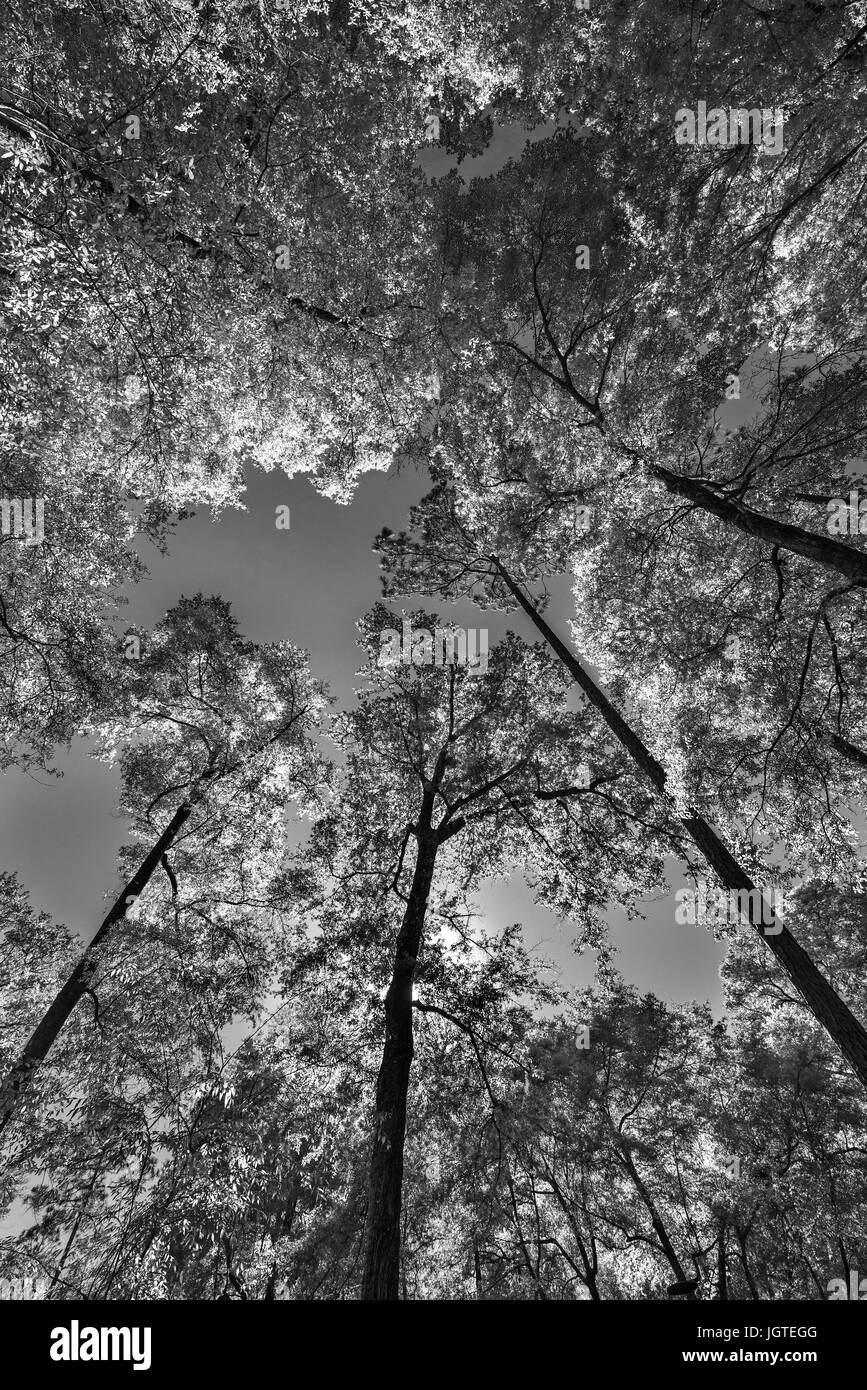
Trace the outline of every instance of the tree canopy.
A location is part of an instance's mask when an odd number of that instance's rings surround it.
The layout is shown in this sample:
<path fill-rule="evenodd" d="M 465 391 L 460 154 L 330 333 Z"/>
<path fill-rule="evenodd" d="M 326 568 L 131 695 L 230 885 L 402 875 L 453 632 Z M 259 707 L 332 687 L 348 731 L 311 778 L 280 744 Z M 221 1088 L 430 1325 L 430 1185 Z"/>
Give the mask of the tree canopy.
<path fill-rule="evenodd" d="M 118 774 L 117 812 L 130 837 L 84 939 L 38 907 L 38 885 L 0 864 L 0 1195 L 11 1233 L 0 1237 L 0 1279 L 35 1283 L 49 1299 L 693 1301 L 819 1299 L 867 1263 L 864 1136 L 867 1069 L 865 782 L 867 775 L 867 371 L 863 253 L 867 26 L 861 5 L 801 3 L 469 3 L 375 0 L 68 0 L 37 8 L 12 0 L 0 46 L 0 308 L 6 351 L 0 371 L 0 766 L 11 775 L 53 777 L 59 752 L 83 745 Z M 227 565 L 220 593 L 181 594 L 158 623 L 124 622 L 124 608 L 160 557 L 178 553 L 197 510 L 216 521 L 242 508 L 251 477 L 277 469 L 349 508 L 366 474 L 416 470 L 419 496 L 402 526 L 369 535 L 382 601 L 339 600 L 356 629 L 357 689 L 328 691 L 321 650 L 243 636 L 236 615 L 242 582 Z M 723 942 L 722 1005 L 658 997 L 621 970 L 610 931 L 615 909 L 635 920 L 685 883 L 699 905 L 687 920 Z M 595 970 L 581 987 L 532 948 L 534 920 L 492 922 L 484 904 L 490 880 L 521 881 Z M 497 612 L 515 625 L 489 646 L 486 621 Z M 441 610 L 457 603 L 478 625 L 468 630 Z M 566 576 L 568 605 L 551 602 L 550 582 Z"/>

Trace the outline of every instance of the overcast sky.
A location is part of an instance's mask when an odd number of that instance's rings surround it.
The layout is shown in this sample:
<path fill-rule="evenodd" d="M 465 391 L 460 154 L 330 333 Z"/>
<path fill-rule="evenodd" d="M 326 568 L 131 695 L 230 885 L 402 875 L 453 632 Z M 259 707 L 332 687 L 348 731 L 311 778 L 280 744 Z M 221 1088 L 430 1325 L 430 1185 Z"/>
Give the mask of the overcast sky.
<path fill-rule="evenodd" d="M 219 593 L 231 603 L 243 635 L 255 641 L 289 640 L 311 652 L 314 675 L 327 680 L 341 704 L 351 701 L 360 659 L 354 624 L 380 596 L 378 561 L 370 547 L 381 526 L 405 526 L 409 508 L 429 487 L 427 476 L 411 470 L 394 477 L 366 475 L 351 506 L 340 506 L 318 495 L 305 477 L 288 480 L 283 473 L 250 473 L 245 512 L 227 512 L 215 523 L 204 510 L 180 526 L 166 558 L 150 547 L 143 551 L 151 576 L 132 591 L 124 619 L 152 628 L 181 595 Z M 0 780 L 0 858 L 3 868 L 17 871 L 33 902 L 87 939 L 95 932 L 109 893 L 120 886 L 115 855 L 129 835 L 116 813 L 117 775 L 88 756 L 84 743 L 55 759 L 62 780 L 10 770 Z M 628 979 L 666 999 L 719 1001 L 718 965 L 723 951 L 702 929 L 675 924 L 673 897 L 647 905 L 647 920 L 628 922 L 620 911 L 612 914 L 613 939 L 623 949 L 617 963 Z M 534 904 L 530 892 L 518 878 L 486 886 L 480 901 L 489 922 L 496 926 L 522 920 L 528 941 L 562 966 L 564 982 L 591 983 L 592 955 L 578 960 L 572 951 L 570 930 Z M 420 597 L 398 606 L 425 606 L 463 624 L 488 627 L 490 646 L 511 627 L 531 642 L 538 636 L 523 614 L 482 613 L 466 603 L 445 606 Z M 566 637 L 571 603 L 567 578 L 553 580 L 549 619 Z M 290 530 L 276 529 L 276 507 L 282 503 L 291 507 Z M 675 886 L 682 881 L 672 861 Z"/>

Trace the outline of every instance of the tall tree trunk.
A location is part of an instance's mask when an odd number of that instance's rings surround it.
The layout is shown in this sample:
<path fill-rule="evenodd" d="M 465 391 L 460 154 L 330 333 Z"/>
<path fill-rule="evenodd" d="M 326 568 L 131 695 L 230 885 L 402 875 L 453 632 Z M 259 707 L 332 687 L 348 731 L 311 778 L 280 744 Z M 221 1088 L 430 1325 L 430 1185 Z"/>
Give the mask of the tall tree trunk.
<path fill-rule="evenodd" d="M 623 1160 L 632 1181 L 651 1218 L 651 1223 L 678 1284 L 686 1284 L 688 1280 L 654 1201 L 635 1165 L 626 1143 L 621 1135 L 617 1135 Z M 697 1295 L 693 1289 L 685 1294 L 687 1299 L 697 1301 Z"/>
<path fill-rule="evenodd" d="M 477 1239 L 474 1235 L 473 1242 L 473 1251 L 476 1294 L 477 1300 L 483 1300 L 484 1296 L 480 1257 Z"/>
<path fill-rule="evenodd" d="M 77 1004 L 89 988 L 96 966 L 94 958 L 95 949 L 105 940 L 114 924 L 126 915 L 129 898 L 138 897 L 146 886 L 162 857 L 174 842 L 180 830 L 190 816 L 198 797 L 182 803 L 136 872 L 125 885 L 77 964 L 36 1027 L 18 1059 L 7 1074 L 0 1088 L 0 1135 L 11 1120 L 24 1093 Z"/>
<path fill-rule="evenodd" d="M 53 1291 L 60 1279 L 62 1272 L 94 1190 L 97 1180 L 103 1172 L 102 1162 L 105 1151 L 104 1149 L 85 1190 L 82 1203 L 77 1213 L 68 1238 L 53 1275 L 45 1299 L 52 1299 Z"/>
<path fill-rule="evenodd" d="M 367 1300 L 397 1300 L 399 1293 L 401 1196 L 408 1087 L 413 1053 L 412 990 L 439 841 L 426 816 L 427 825 L 416 827 L 417 853 L 412 883 L 396 945 L 392 976 L 385 1002 L 385 1038 L 377 1085 L 369 1180 L 361 1297 Z"/>
<path fill-rule="evenodd" d="M 736 1227 L 735 1230 L 738 1242 L 740 1259 L 751 1295 L 754 1301 L 762 1301 L 753 1276 L 748 1263 L 746 1250 L 747 1236 L 740 1228 Z"/>
<path fill-rule="evenodd" d="M 571 1206 L 562 1191 L 549 1165 L 546 1161 L 544 1165 L 545 1176 L 550 1185 L 575 1239 L 584 1270 L 584 1281 L 593 1301 L 602 1301 L 597 1282 L 598 1263 L 594 1238 L 591 1228 L 589 1235 L 592 1251 L 592 1258 L 583 1239 L 578 1223 Z"/>
<path fill-rule="evenodd" d="M 795 939 L 757 899 L 756 886 L 716 833 L 703 817 L 694 814 L 679 818 L 708 864 L 729 889 L 748 894 L 748 918 L 791 979 L 816 1018 L 826 1029 L 850 1063 L 862 1084 L 867 1088 L 867 1032 Z M 555 633 L 495 556 L 491 560 L 512 595 L 566 667 L 617 738 L 659 792 L 669 801 L 665 770 L 590 677 L 576 657 Z"/>
<path fill-rule="evenodd" d="M 685 477 L 656 464 L 651 464 L 648 469 L 651 475 L 661 480 L 668 491 L 688 499 L 696 506 L 717 516 L 747 534 L 835 570 L 854 580 L 867 580 L 867 554 L 828 535 L 823 536 L 757 512 L 738 499 L 717 492 L 700 479 Z"/>
<path fill-rule="evenodd" d="M 513 1221 L 525 1268 L 530 1279 L 534 1286 L 534 1299 L 541 1301 L 548 1301 L 547 1296 L 538 1274 L 538 1269 L 534 1267 L 522 1230 L 513 1181 L 507 1165 L 506 1172 L 506 1181 L 511 1201 Z M 537 1243 L 537 1264 L 540 1254 L 540 1247 Z"/>
<path fill-rule="evenodd" d="M 725 1247 L 726 1243 L 726 1225 L 725 1220 L 721 1219 L 719 1229 L 717 1243 L 718 1298 L 719 1301 L 728 1301 L 728 1287 L 726 1253 Z"/>
<path fill-rule="evenodd" d="M 851 761 L 867 768 L 867 753 L 856 745 L 836 733 L 830 734 L 830 740 L 833 745 L 840 753 Z"/>

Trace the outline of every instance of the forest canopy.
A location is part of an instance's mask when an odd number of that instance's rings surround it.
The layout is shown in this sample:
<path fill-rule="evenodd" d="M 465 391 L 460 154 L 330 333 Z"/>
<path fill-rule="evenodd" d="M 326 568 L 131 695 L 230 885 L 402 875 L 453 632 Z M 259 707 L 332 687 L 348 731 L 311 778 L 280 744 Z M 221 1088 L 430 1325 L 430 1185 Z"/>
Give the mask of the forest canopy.
<path fill-rule="evenodd" d="M 93 883 L 93 919 L 83 936 L 38 907 L 39 885 L 0 863 L 0 1287 L 57 1300 L 818 1300 L 867 1266 L 867 654 L 867 352 L 864 341 L 867 9 L 859 4 L 477 0 L 115 0 L 9 1 L 0 47 L 0 398 L 0 757 L 5 774 L 50 780 L 73 745 L 112 768 L 123 835 L 118 884 Z M 329 690 L 317 647 L 243 632 L 231 565 L 220 592 L 182 592 L 153 627 L 124 622 L 124 607 L 161 557 L 183 549 L 194 514 L 236 514 L 259 473 L 306 478 L 331 507 L 349 507 L 371 472 L 420 484 L 403 526 L 370 530 L 379 601 L 338 598 L 355 631 L 356 689 Z M 683 932 L 707 930 L 724 946 L 720 1009 L 643 990 L 619 968 L 610 920 L 674 900 L 679 882 Z M 535 920 L 492 922 L 482 906 L 488 880 L 522 883 L 576 951 L 593 954 L 594 983 L 578 986 L 533 948 Z M 506 634 L 488 641 L 492 615 L 508 615 Z M 568 608 L 550 599 L 565 577 Z"/>

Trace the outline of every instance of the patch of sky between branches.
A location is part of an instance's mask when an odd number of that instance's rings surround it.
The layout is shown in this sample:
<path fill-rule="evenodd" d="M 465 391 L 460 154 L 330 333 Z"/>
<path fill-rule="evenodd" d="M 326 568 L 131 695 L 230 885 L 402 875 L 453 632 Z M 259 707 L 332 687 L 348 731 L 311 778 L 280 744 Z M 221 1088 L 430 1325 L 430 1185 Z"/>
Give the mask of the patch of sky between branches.
<path fill-rule="evenodd" d="M 519 121 L 493 123 L 493 134 L 481 154 L 461 158 L 456 154 L 451 154 L 439 143 L 427 143 L 417 152 L 417 160 L 427 181 L 432 182 L 444 177 L 455 169 L 467 187 L 473 179 L 490 177 L 500 171 L 510 161 L 519 158 L 526 146 L 550 138 L 560 130 L 570 127 L 581 133 L 587 128 L 581 126 L 575 113 L 563 108 L 556 118 L 531 126 Z"/>

